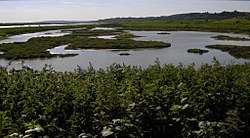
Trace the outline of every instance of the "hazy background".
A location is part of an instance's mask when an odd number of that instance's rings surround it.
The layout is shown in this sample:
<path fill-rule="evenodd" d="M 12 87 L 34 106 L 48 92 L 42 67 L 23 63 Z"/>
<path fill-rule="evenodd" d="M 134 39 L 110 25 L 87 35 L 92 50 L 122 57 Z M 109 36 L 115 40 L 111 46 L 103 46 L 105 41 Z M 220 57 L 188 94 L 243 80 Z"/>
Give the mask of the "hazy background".
<path fill-rule="evenodd" d="M 214 12 L 231 11 L 235 10 L 250 12 L 250 1 L 248 0 L 186 0 L 0 0 L 0 22 L 28 22 L 33 21 L 56 20 L 78 20 L 82 21 L 100 19 L 112 17 L 136 17 L 169 15 L 174 14 L 180 13 L 199 12 Z"/>

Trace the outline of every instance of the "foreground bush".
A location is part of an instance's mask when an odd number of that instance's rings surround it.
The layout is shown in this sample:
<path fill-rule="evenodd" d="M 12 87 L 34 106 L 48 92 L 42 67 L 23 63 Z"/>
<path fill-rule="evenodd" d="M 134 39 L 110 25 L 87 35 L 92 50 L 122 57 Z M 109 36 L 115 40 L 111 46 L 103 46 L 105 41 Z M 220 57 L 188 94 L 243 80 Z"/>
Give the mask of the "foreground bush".
<path fill-rule="evenodd" d="M 25 67 L 19 71 L 14 70 L 8 71 L 4 68 L 0 68 L 0 137 L 29 137 L 47 136 L 52 137 L 246 137 L 250 135 L 250 64 L 238 65 L 231 65 L 223 66 L 216 62 L 213 66 L 205 65 L 198 69 L 191 66 L 187 67 L 167 65 L 161 66 L 157 63 L 145 69 L 129 66 L 113 64 L 105 70 L 95 70 L 90 66 L 87 70 L 79 68 L 73 72 L 57 72 L 49 68 L 45 68 L 41 71 L 36 71 Z"/>

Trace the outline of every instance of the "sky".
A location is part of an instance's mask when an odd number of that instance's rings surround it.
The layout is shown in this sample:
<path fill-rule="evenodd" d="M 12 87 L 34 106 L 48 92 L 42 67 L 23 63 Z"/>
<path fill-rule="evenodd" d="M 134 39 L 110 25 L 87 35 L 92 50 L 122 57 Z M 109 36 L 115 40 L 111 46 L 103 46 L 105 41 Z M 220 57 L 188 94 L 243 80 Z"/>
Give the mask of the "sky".
<path fill-rule="evenodd" d="M 169 15 L 182 13 L 199 12 L 210 12 L 235 11 L 233 10 L 241 11 L 250 12 L 250 0 L 0 0 L 0 22 L 4 23 L 7 22 L 28 22 L 50 20 L 70 20 L 85 21 L 92 20 L 109 18 L 114 17 L 137 17 L 160 16 Z"/>

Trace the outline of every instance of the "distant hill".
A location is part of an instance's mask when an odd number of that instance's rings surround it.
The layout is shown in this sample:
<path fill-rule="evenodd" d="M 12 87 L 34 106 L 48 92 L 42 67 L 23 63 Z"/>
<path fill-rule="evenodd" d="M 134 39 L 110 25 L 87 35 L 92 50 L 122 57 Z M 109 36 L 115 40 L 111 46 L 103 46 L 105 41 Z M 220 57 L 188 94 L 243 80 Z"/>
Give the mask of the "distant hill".
<path fill-rule="evenodd" d="M 250 19 L 250 13 L 248 12 L 239 12 L 237 11 L 229 12 L 223 11 L 225 12 L 217 13 L 211 13 L 207 12 L 201 13 L 194 13 L 178 14 L 169 16 L 151 17 L 145 17 L 135 18 L 131 17 L 125 18 L 114 18 L 99 20 L 99 22 L 104 22 L 108 23 L 124 21 L 133 20 L 214 20 L 231 19 Z"/>

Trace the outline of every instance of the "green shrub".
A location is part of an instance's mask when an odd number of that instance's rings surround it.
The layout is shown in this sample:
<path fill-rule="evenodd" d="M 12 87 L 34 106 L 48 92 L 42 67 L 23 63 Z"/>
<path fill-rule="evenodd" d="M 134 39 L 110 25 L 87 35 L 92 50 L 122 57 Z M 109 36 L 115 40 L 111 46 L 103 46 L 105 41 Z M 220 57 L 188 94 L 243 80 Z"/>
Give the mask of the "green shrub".
<path fill-rule="evenodd" d="M 155 64 L 143 69 L 136 67 L 114 64 L 106 69 L 95 70 L 91 65 L 88 69 L 77 68 L 74 72 L 57 72 L 49 67 L 45 67 L 42 71 L 37 71 L 24 67 L 21 71 L 14 70 L 8 71 L 2 67 L 0 69 L 0 122 L 1 137 L 7 136 L 22 135 L 58 137 L 76 137 L 81 136 L 96 137 L 163 137 L 167 136 L 172 137 L 245 137 L 249 136 L 250 119 L 250 64 L 221 66 L 217 61 L 214 65 L 204 65 L 197 70 L 192 66 L 187 67 L 168 65 L 160 66 L 158 60 Z"/>

